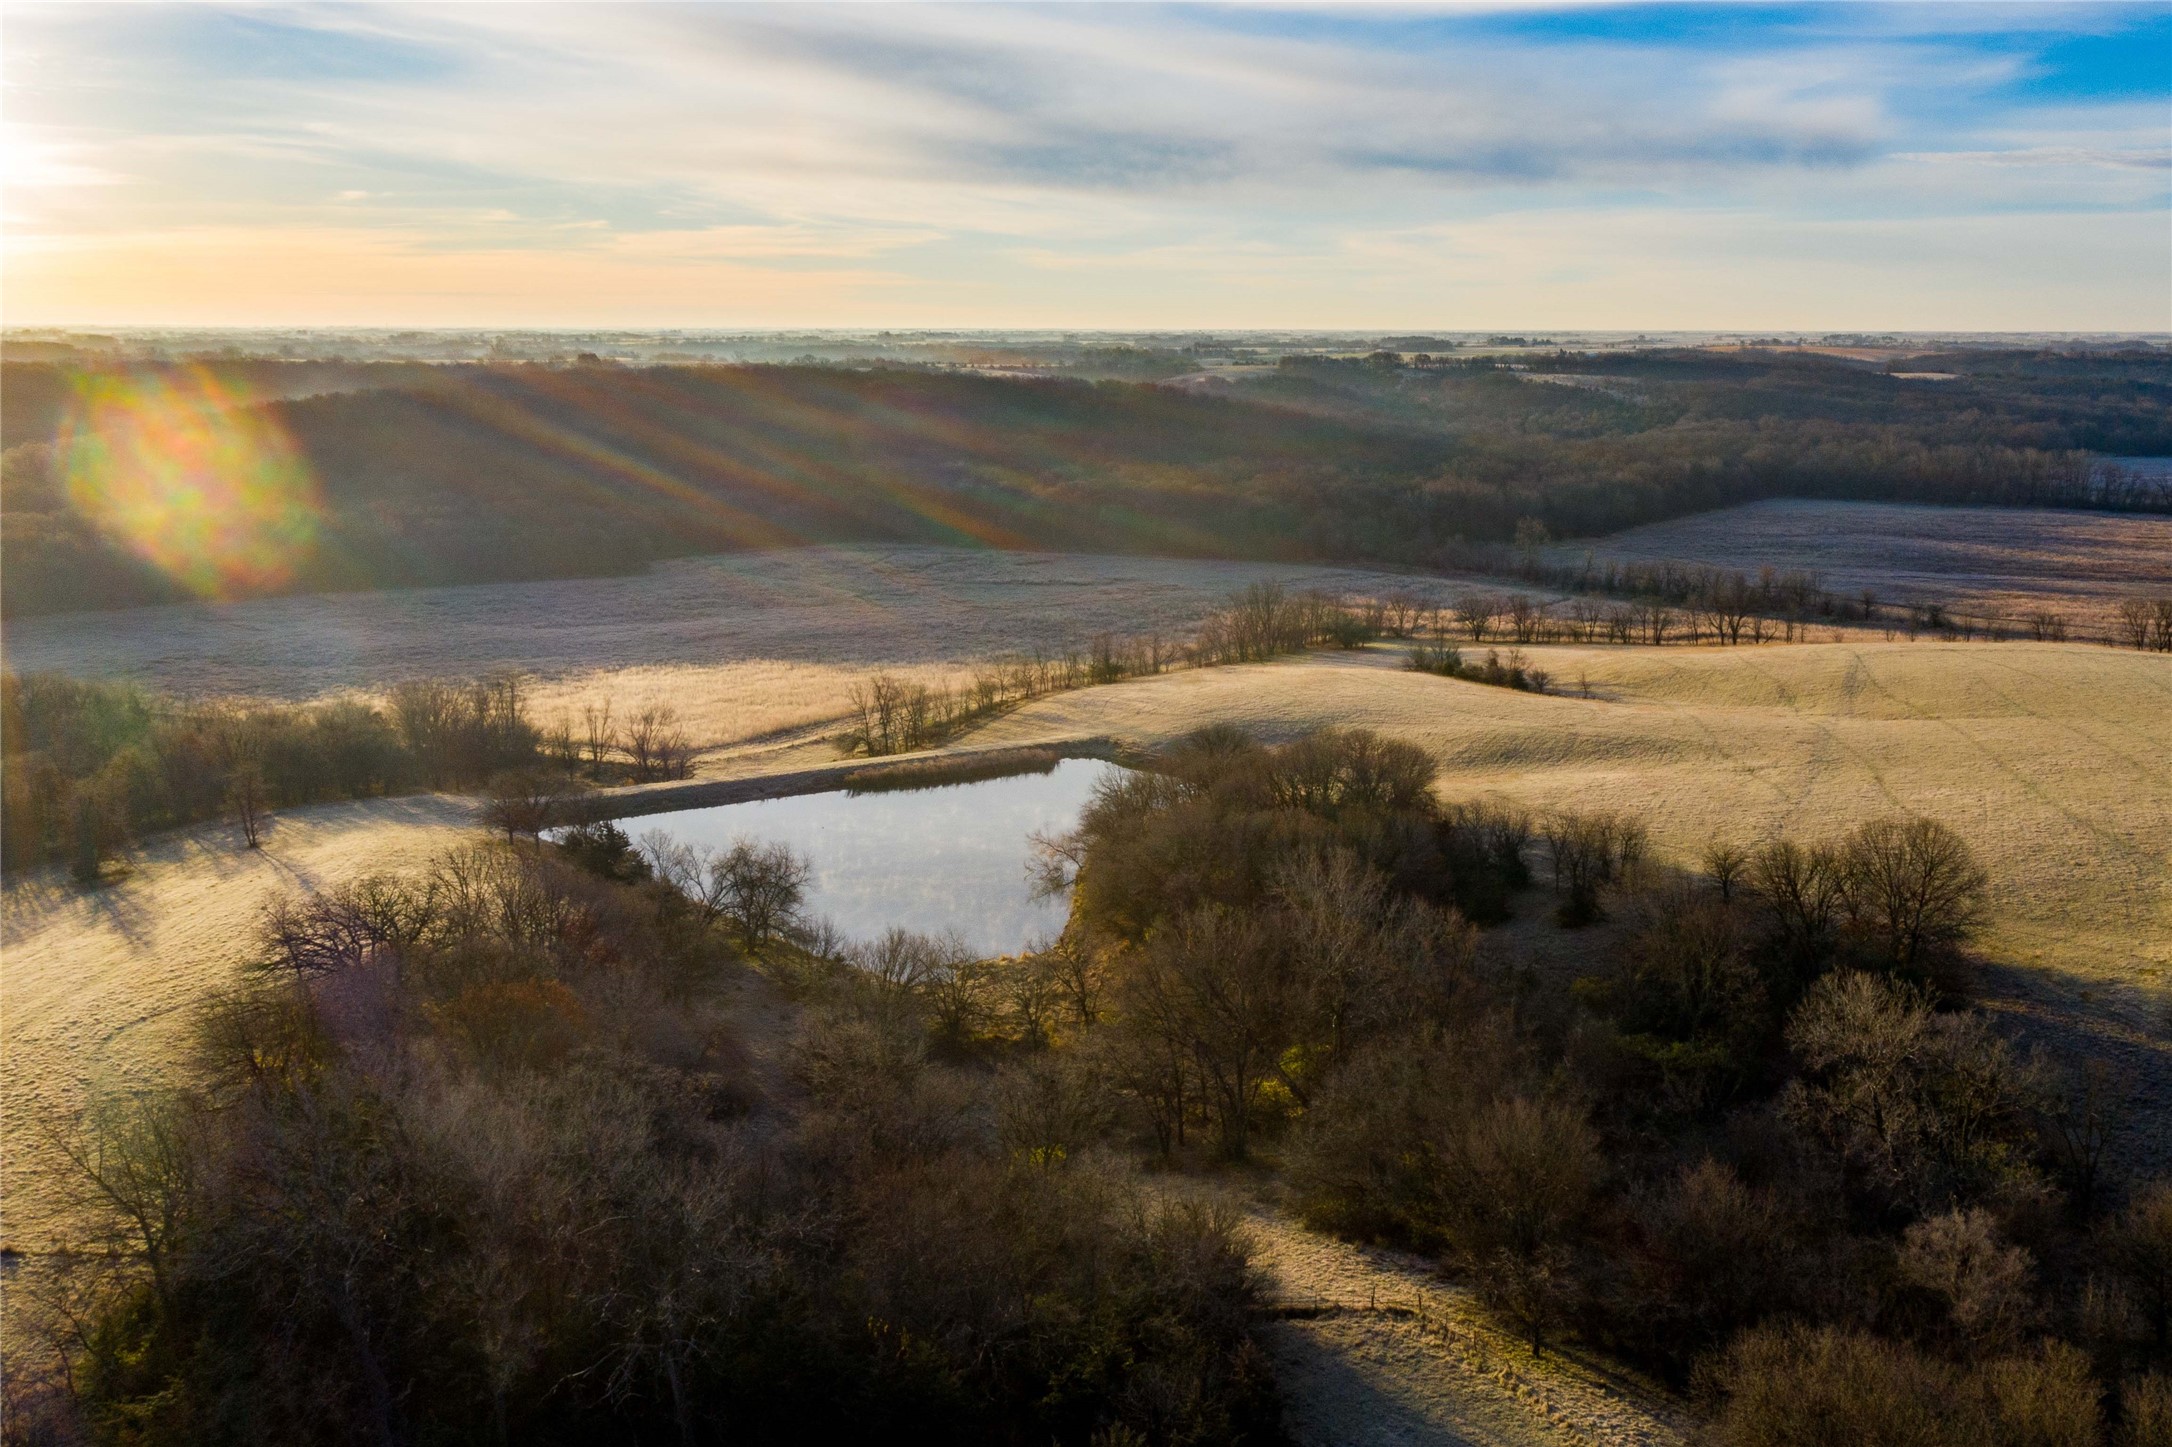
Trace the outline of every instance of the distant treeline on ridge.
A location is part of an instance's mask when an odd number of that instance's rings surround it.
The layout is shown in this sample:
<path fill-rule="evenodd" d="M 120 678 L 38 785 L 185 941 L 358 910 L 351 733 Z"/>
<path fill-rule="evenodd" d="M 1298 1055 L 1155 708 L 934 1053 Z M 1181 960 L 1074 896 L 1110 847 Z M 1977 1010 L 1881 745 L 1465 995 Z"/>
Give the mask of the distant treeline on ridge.
<path fill-rule="evenodd" d="M 666 557 L 803 542 L 892 541 L 1441 566 L 1468 545 L 1505 541 L 1534 519 L 1556 537 L 1588 535 L 1772 496 L 2163 509 L 2172 506 L 2172 485 L 2102 467 L 2091 452 L 2172 453 L 2172 362 L 2155 351 L 1918 359 L 1954 376 L 1931 387 L 1828 358 L 1672 354 L 1584 359 L 1537 360 L 1557 386 L 1480 361 L 1445 367 L 1321 362 L 1284 368 L 1214 397 L 1146 384 L 1003 378 L 908 368 L 236 364 L 225 384 L 289 436 L 321 493 L 314 539 L 273 591 L 315 591 L 576 576 L 629 571 Z M 182 587 L 99 532 L 71 500 L 58 438 L 71 376 L 50 363 L 7 364 L 3 605 L 9 617 L 181 600 Z"/>

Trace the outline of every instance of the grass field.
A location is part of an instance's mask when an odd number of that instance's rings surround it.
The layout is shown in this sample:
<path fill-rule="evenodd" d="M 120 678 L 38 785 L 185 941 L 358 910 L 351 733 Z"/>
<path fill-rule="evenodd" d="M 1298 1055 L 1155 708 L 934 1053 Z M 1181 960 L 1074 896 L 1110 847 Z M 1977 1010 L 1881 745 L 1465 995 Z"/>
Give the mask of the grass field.
<path fill-rule="evenodd" d="M 2114 612 L 2123 596 L 2172 596 L 2172 518 L 2068 511 L 1782 500 L 1701 514 L 1628 531 L 1590 544 L 1568 543 L 1551 550 L 1555 561 L 1573 563 L 1588 552 L 1603 560 L 1687 562 L 1753 571 L 1763 566 L 1816 571 L 1828 591 L 1850 596 L 1869 588 L 1883 601 L 1918 604 L 1936 602 L 1971 612 L 2002 615 L 2019 621 L 2038 609 L 2062 613 L 2075 633 L 2109 634 Z"/>
<path fill-rule="evenodd" d="M 466 835 L 470 809 L 461 801 L 426 796 L 321 806 L 280 815 L 257 853 L 243 849 L 232 828 L 211 826 L 166 835 L 140 850 L 132 873 L 90 894 L 76 889 L 55 869 L 9 879 L 4 896 L 4 1022 L 0 1027 L 0 1095 L 5 1104 L 5 1146 L 0 1175 L 7 1245 L 28 1251 L 42 1247 L 58 1201 L 42 1127 L 92 1094 L 122 1093 L 156 1085 L 189 1044 L 185 1027 L 191 1008 L 240 977 L 264 901 L 285 889 L 322 887 L 366 872 L 418 864 Z"/>
<path fill-rule="evenodd" d="M 1995 918 L 1986 943 L 1993 953 L 2055 970 L 2089 988 L 2126 992 L 2162 986 L 2172 970 L 2172 659 L 2082 645 L 1849 643 L 1753 648 L 1551 648 L 1531 650 L 1561 684 L 1587 678 L 1593 696 L 1539 696 L 1400 671 L 1392 650 L 1168 676 L 1037 701 L 976 736 L 989 743 L 1101 734 L 1153 744 L 1210 721 L 1234 722 L 1276 739 L 1333 723 L 1371 727 L 1422 744 L 1440 760 L 1443 793 L 1505 797 L 1535 807 L 1622 808 L 1649 819 L 1659 851 L 1688 860 L 1715 833 L 1749 844 L 1781 831 L 1817 838 L 1881 813 L 1927 813 L 1946 821 L 1980 850 L 1995 881 Z"/>
<path fill-rule="evenodd" d="M 1651 822 L 1657 857 L 1688 861 L 1713 834 L 1749 844 L 1777 832 L 1822 837 L 1886 812 L 1935 814 L 1977 846 L 1997 885 L 1983 938 L 1993 1004 L 2036 1041 L 2109 1054 L 2133 1073 L 2136 1105 L 2152 1131 L 2172 1117 L 2172 1046 L 2163 1002 L 2172 974 L 2172 658 L 2085 645 L 1843 642 L 1757 647 L 1535 647 L 1563 693 L 1537 696 L 1403 671 L 1397 646 L 1170 675 L 1036 699 L 957 741 L 966 748 L 1104 737 L 1150 746 L 1220 720 L 1281 740 L 1330 723 L 1378 728 L 1438 757 L 1443 795 L 1500 797 L 1536 808 L 1625 808 Z M 541 718 L 608 692 L 623 711 L 651 697 L 678 705 L 708 744 L 707 776 L 760 776 L 837 763 L 834 747 L 800 724 L 831 716 L 850 679 L 878 666 L 942 675 L 996 647 L 1056 647 L 1091 629 L 1146 626 L 1169 599 L 1202 609 L 1248 574 L 1215 566 L 1088 557 L 1058 562 L 893 549 L 871 579 L 644 630 L 633 601 L 604 606 L 613 590 L 661 586 L 654 577 L 353 600 L 294 600 L 189 614 L 164 644 L 156 618 L 111 614 L 109 638 L 85 622 L 11 630 L 11 661 L 293 696 L 351 689 L 404 646 L 428 675 L 540 660 L 562 638 L 566 669 L 538 669 Z M 420 797 L 298 810 L 277 820 L 261 855 L 244 852 L 227 828 L 192 829 L 143 846 L 128 877 L 86 896 L 51 872 L 10 880 L 0 921 L 0 1069 L 4 1069 L 4 1242 L 34 1252 L 52 1236 L 62 1201 L 36 1123 L 90 1095 L 155 1085 L 184 1049 L 187 1007 L 239 977 L 252 921 L 271 892 L 422 864 L 469 829 L 463 801 Z M 1290 1382 L 1327 1436 L 1391 1404 L 1413 1423 L 1482 1440 L 1549 1440 L 1558 1420 L 1614 1441 L 1554 1401 L 1524 1434 L 1487 1424 L 1528 1395 L 1471 1381 L 1472 1366 L 1399 1317 L 1374 1317 L 1380 1289 L 1411 1285 L 1340 1255 L 1326 1279 L 1311 1256 L 1330 1247 L 1260 1218 L 1280 1291 L 1366 1296 L 1366 1309 L 1280 1330 Z M 1574 970 L 1597 936 L 1558 931 L 1535 901 L 1500 936 Z M 344 653 L 325 641 L 349 606 L 371 620 Z M 505 593 L 558 596 L 556 611 L 525 616 Z M 772 556 L 703 563 L 744 573 L 783 565 Z M 1362 575 L 1296 574 L 1329 587 L 1364 588 Z M 316 650 L 282 632 L 277 619 L 319 630 Z M 2143 1153 L 2164 1165 L 2169 1145 L 2155 1135 Z M 1664 1440 L 1664 1431 L 1624 1430 L 1617 1440 Z M 240 650 L 217 672 L 205 662 L 225 646 Z M 1550 1374 L 1530 1391 L 1569 1391 Z"/>

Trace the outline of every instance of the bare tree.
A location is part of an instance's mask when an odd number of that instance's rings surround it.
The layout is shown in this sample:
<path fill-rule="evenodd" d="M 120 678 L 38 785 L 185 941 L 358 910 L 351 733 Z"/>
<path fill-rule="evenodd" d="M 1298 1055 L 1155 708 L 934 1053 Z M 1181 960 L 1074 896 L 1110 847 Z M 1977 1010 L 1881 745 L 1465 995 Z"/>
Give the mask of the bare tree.
<path fill-rule="evenodd" d="M 1908 1228 L 1895 1262 L 1900 1278 L 1941 1301 L 1952 1327 L 1975 1355 L 1988 1356 L 2013 1348 L 2035 1318 L 2032 1296 L 2033 1260 L 2025 1249 L 2002 1242 L 1994 1216 L 1982 1209 L 1955 1210 L 1916 1223 Z"/>
<path fill-rule="evenodd" d="M 2122 601 L 2117 614 L 2117 624 L 2121 641 L 2138 650 L 2150 647 L 2156 619 L 2156 610 L 2151 601 L 2143 598 L 2129 598 Z"/>
<path fill-rule="evenodd" d="M 1871 820 L 1850 834 L 1841 851 L 1842 889 L 1851 925 L 1889 967 L 1906 970 L 1918 969 L 1929 952 L 1951 945 L 1963 938 L 1980 916 L 1989 878 L 1964 840 L 1944 825 L 1928 818 Z"/>
<path fill-rule="evenodd" d="M 1545 817 L 1540 829 L 1549 846 L 1555 891 L 1566 896 L 1558 912 L 1562 924 L 1583 925 L 1604 917 L 1599 900 L 1601 889 L 1633 874 L 1645 852 L 1649 832 L 1641 822 L 1619 813 L 1601 812 L 1582 814 L 1558 811 Z"/>
<path fill-rule="evenodd" d="M 599 703 L 592 702 L 583 706 L 583 744 L 589 768 L 593 771 L 600 771 L 618 746 L 616 729 L 613 722 L 611 701 L 607 697 Z"/>
<path fill-rule="evenodd" d="M 2064 617 L 2054 612 L 2037 610 L 2027 617 L 2033 640 L 2041 642 L 2063 642 L 2067 640 L 2068 632 Z"/>
<path fill-rule="evenodd" d="M 2104 1237 L 2108 1257 L 2121 1273 L 2141 1312 L 2152 1346 L 2161 1353 L 2172 1341 L 2172 1180 L 2160 1179 L 2140 1189 Z"/>
<path fill-rule="evenodd" d="M 1514 641 L 1519 644 L 1535 642 L 1544 618 L 1543 610 L 1527 595 L 1519 593 L 1509 597 L 1506 609 Z"/>
<path fill-rule="evenodd" d="M 1746 850 L 1715 837 L 1705 846 L 1701 861 L 1706 875 L 1713 883 L 1723 903 L 1731 903 L 1737 886 L 1743 882 L 1750 863 L 1750 856 Z"/>
<path fill-rule="evenodd" d="M 253 850 L 260 848 L 262 829 L 268 804 L 266 784 L 260 763 L 253 756 L 236 764 L 228 779 L 227 802 L 234 819 L 241 831 L 247 848 Z"/>
<path fill-rule="evenodd" d="M 679 723 L 676 710 L 669 705 L 650 704 L 635 714 L 625 733 L 624 744 L 637 782 L 648 782 L 656 779 L 685 777 L 690 770 L 693 749 Z"/>
<path fill-rule="evenodd" d="M 813 864 L 781 842 L 759 845 L 742 839 L 709 864 L 710 887 L 721 904 L 722 912 L 735 923 L 742 946 L 752 953 L 783 937 L 798 922 Z"/>
<path fill-rule="evenodd" d="M 1662 604 L 1654 602 L 1646 604 L 1637 609 L 1637 622 L 1645 642 L 1655 646 L 1663 645 L 1676 622 L 1674 611 Z"/>
<path fill-rule="evenodd" d="M 1510 1096 L 1483 1107 L 1445 1151 L 1435 1190 L 1438 1211 L 1457 1250 L 1477 1274 L 1482 1291 L 1524 1331 L 1534 1354 L 1543 1350 L 1547 1331 L 1563 1316 L 1570 1288 L 1571 1253 L 1594 1196 L 1602 1165 L 1596 1136 L 1580 1111 L 1565 1103 Z"/>
<path fill-rule="evenodd" d="M 1789 1019 L 1785 1037 L 1805 1068 L 1783 1097 L 1783 1110 L 1846 1170 L 1859 1190 L 1922 1214 L 1969 1204 L 2034 1181 L 2026 1149 L 2046 1095 L 2040 1067 L 2014 1050 L 1978 1013 L 1938 1013 L 1928 990 L 1880 975 L 1843 970 L 1821 976 Z"/>
<path fill-rule="evenodd" d="M 1484 642 L 1489 631 L 1500 615 L 1502 606 L 1500 600 L 1491 594 L 1467 593 L 1457 597 L 1453 606 L 1454 615 L 1458 625 L 1465 630 L 1474 643 Z"/>
<path fill-rule="evenodd" d="M 483 823 L 504 832 L 509 844 L 523 836 L 537 840 L 544 831 L 571 821 L 572 781 L 565 776 L 539 769 L 509 770 L 494 777 L 487 788 L 480 814 Z"/>
<path fill-rule="evenodd" d="M 1147 941 L 1124 976 L 1123 1015 L 1128 1027 L 1160 1036 L 1165 1047 L 1184 1056 L 1200 1080 L 1225 1153 L 1236 1158 L 1248 1153 L 1261 1084 L 1273 1074 L 1286 1049 L 1291 1001 L 1282 945 L 1263 919 L 1209 910 L 1189 914 Z"/>
<path fill-rule="evenodd" d="M 1805 847 L 1784 838 L 1762 847 L 1750 857 L 1747 883 L 1768 913 L 1798 969 L 1804 969 L 1829 954 L 1843 905 L 1844 867 L 1838 852 L 1827 845 Z"/>

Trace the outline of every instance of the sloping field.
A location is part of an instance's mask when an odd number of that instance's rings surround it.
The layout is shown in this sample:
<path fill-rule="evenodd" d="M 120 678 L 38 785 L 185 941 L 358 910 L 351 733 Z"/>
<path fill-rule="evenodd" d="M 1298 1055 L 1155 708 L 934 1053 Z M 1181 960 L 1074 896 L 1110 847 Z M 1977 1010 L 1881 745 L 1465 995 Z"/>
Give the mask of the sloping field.
<path fill-rule="evenodd" d="M 2172 518 L 2053 510 L 1783 500 L 1757 503 L 1629 530 L 1589 545 L 1567 543 L 1552 551 L 1557 561 L 1574 563 L 1589 552 L 1602 560 L 1683 562 L 1754 571 L 1761 567 L 1816 571 L 1828 591 L 1851 596 L 1870 589 L 1880 600 L 1918 604 L 1937 602 L 1972 613 L 1998 614 L 2018 620 L 2039 609 L 2061 613 L 2077 634 L 2108 635 L 2120 598 L 2172 595 Z"/>
<path fill-rule="evenodd" d="M 1815 837 L 1889 811 L 1926 812 L 1947 821 L 1981 851 L 1995 881 L 1995 913 L 1985 937 L 1998 1004 L 2035 1038 L 2107 1051 L 2136 1072 L 2138 1106 L 2161 1125 L 2172 1082 L 2162 991 L 2172 980 L 2172 659 L 2080 645 L 1876 643 L 1725 649 L 1535 649 L 1556 678 L 1591 695 L 1536 696 L 1405 672 L 1393 648 L 1162 676 L 1038 700 L 960 741 L 969 747 L 1105 736 L 1151 745 L 1221 720 L 1279 739 L 1329 724 L 1364 725 L 1422 744 L 1441 761 L 1444 793 L 1504 797 L 1535 807 L 1629 808 L 1650 821 L 1659 855 L 1687 859 L 1714 833 L 1749 842 L 1782 830 Z M 236 976 L 256 913 L 272 890 L 419 864 L 459 837 L 468 815 L 458 800 L 412 799 L 326 806 L 284 815 L 255 857 L 216 827 L 168 837 L 143 852 L 134 875 L 91 897 L 44 876 L 15 881 L 6 892 L 0 1031 L 8 1245 L 36 1251 L 48 1239 L 57 1203 L 34 1127 L 40 1111 L 153 1081 L 182 1046 L 185 1008 Z M 1262 1207 L 1252 1220 L 1278 1300 L 1322 1309 L 1276 1325 L 1272 1340 L 1301 1440 L 1408 1442 L 1665 1441 L 1672 1425 L 1593 1371 L 1539 1370 L 1419 1267 L 1309 1236 Z M 712 762 L 719 773 L 772 773 L 835 760 L 811 743 L 731 750 Z M 1571 965 L 1591 936 L 1562 933 L 1530 908 L 1512 928 Z"/>
<path fill-rule="evenodd" d="M 1445 793 L 1507 797 L 1529 806 L 1630 809 L 1649 821 L 1658 851 L 1688 861 L 1714 833 L 1750 844 L 1780 832 L 1817 838 L 1881 813 L 1926 813 L 1947 822 L 1979 849 L 1994 879 L 1994 918 L 1984 944 L 1995 957 L 2053 969 L 2077 990 L 2101 992 L 2137 1030 L 2151 1017 L 2146 995 L 2172 980 L 2172 659 L 2082 645 L 1847 643 L 1735 649 L 1555 648 L 1532 650 L 1559 681 L 1587 677 L 1594 697 L 1538 696 L 1401 671 L 1391 650 L 1169 676 L 1039 700 L 975 736 L 986 743 L 1097 735 L 1156 744 L 1213 720 L 1237 723 L 1274 739 L 1333 724 L 1366 726 L 1420 743 L 1440 759 Z"/>
<path fill-rule="evenodd" d="M 462 801 L 427 796 L 319 806 L 278 815 L 259 852 L 246 851 L 225 825 L 166 834 L 140 851 L 133 873 L 91 894 L 73 888 L 58 869 L 8 880 L 0 912 L 0 1100 L 6 1103 L 0 1179 L 6 1244 L 22 1251 L 43 1247 L 57 1199 L 40 1133 L 47 1117 L 75 1108 L 89 1093 L 123 1092 L 153 1084 L 187 1045 L 185 1026 L 190 1008 L 237 978 L 250 949 L 255 921 L 266 899 L 289 888 L 318 888 L 374 871 L 420 865 L 468 831 L 469 809 Z"/>
<path fill-rule="evenodd" d="M 936 676 L 995 654 L 1082 647 L 1098 632 L 1183 634 L 1232 592 L 1261 580 L 1340 593 L 1383 593 L 1400 588 L 1445 599 L 1449 581 L 1341 568 L 915 546 L 794 548 L 674 561 L 635 576 L 268 599 L 236 604 L 147 608 L 16 621 L 6 631 L 7 667 L 136 679 L 178 692 L 297 699 L 375 688 L 408 678 L 475 676 L 496 668 L 522 669 L 539 680 L 535 712 L 545 722 L 609 696 L 621 718 L 644 701 L 669 699 L 705 747 L 840 716 L 850 682 L 878 667 Z"/>

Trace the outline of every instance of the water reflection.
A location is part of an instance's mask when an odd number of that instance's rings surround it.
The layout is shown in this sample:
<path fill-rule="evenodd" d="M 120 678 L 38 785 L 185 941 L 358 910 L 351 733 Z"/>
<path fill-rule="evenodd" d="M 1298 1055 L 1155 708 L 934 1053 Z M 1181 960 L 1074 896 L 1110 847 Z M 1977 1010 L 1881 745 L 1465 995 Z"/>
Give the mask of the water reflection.
<path fill-rule="evenodd" d="M 810 915 L 830 918 L 849 940 L 870 940 L 894 925 L 927 934 L 953 929 L 984 955 L 1012 954 L 1061 930 L 1069 901 L 1033 898 L 1028 881 L 1029 836 L 1072 828 L 1097 782 L 1121 769 L 1101 760 L 1073 759 L 1060 762 L 1053 771 L 923 790 L 865 794 L 823 793 L 668 813 L 621 821 L 630 835 L 658 829 L 695 848 L 726 848 L 736 839 L 782 842 L 813 860 L 813 878 L 807 903 Z"/>

